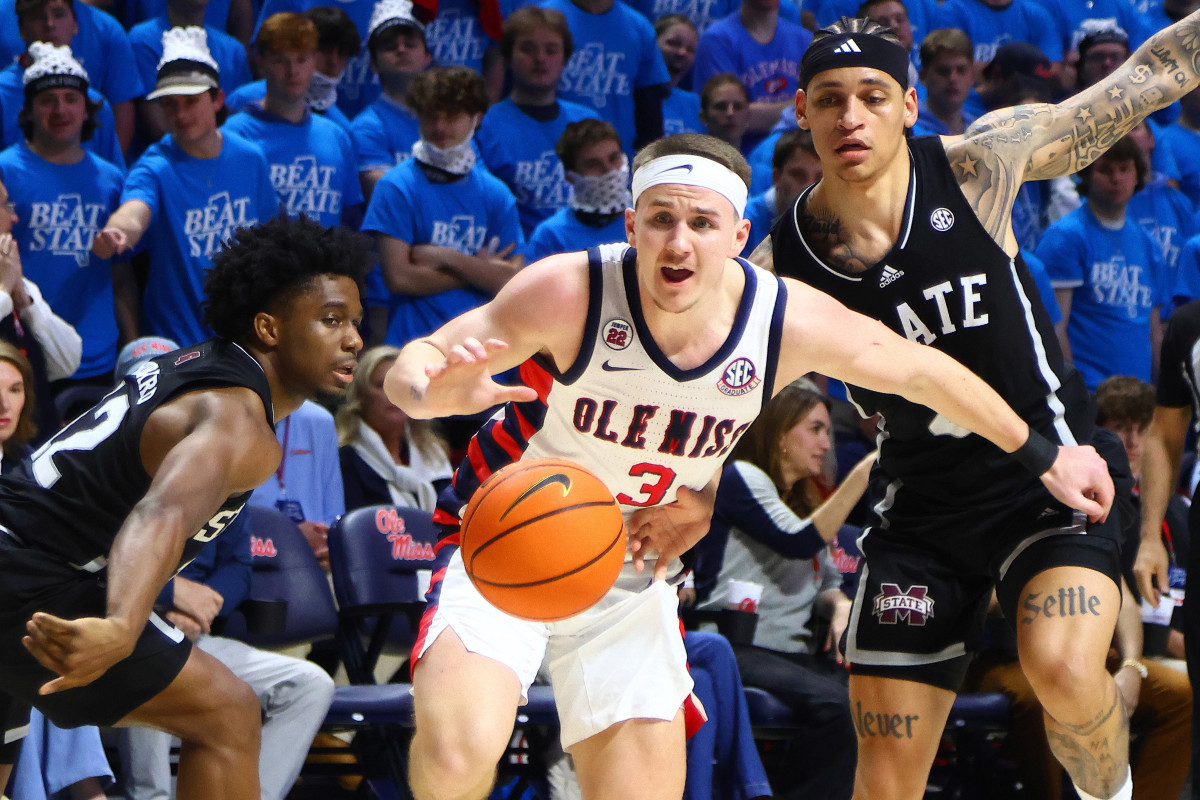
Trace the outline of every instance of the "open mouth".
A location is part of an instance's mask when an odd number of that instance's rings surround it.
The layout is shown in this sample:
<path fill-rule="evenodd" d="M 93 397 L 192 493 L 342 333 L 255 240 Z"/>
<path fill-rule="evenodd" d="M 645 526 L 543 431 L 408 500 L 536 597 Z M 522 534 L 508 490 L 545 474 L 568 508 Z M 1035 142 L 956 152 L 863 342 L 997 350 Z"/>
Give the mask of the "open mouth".
<path fill-rule="evenodd" d="M 665 280 L 669 283 L 676 284 L 684 282 L 694 274 L 690 269 L 663 267 L 661 271 Z"/>
<path fill-rule="evenodd" d="M 335 368 L 334 373 L 341 382 L 348 384 L 352 380 L 354 372 L 354 364 L 347 364 Z"/>
<path fill-rule="evenodd" d="M 838 147 L 836 150 L 839 154 L 850 154 L 860 152 L 865 152 L 869 149 L 864 144 L 856 142 L 849 142 Z"/>

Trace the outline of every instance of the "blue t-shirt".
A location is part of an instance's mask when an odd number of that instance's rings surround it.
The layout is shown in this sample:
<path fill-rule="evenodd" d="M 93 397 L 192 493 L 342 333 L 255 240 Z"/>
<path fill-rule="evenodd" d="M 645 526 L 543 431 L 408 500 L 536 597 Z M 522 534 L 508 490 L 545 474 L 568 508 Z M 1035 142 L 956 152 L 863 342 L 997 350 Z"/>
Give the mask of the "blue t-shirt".
<path fill-rule="evenodd" d="M 662 110 L 664 135 L 671 135 L 681 133 L 705 133 L 705 127 L 699 117 L 701 105 L 700 97 L 697 93 L 674 87 L 669 95 L 663 102 Z"/>
<path fill-rule="evenodd" d="M 743 257 L 748 257 L 770 232 L 772 223 L 777 215 L 776 208 L 776 193 L 773 186 L 763 193 L 753 196 L 748 200 L 743 217 L 751 222 L 751 226 L 747 242 L 741 253 Z"/>
<path fill-rule="evenodd" d="M 1155 175 L 1142 190 L 1134 194 L 1127 208 L 1127 217 L 1142 227 L 1159 245 L 1168 273 L 1167 284 L 1173 286 L 1180 252 L 1184 243 L 1197 231 L 1191 204 L 1180 191 L 1168 185 L 1163 177 Z"/>
<path fill-rule="evenodd" d="M 579 220 L 572 208 L 561 209 L 538 225 L 531 235 L 526 249 L 527 261 L 533 262 L 551 255 L 582 250 L 592 246 L 609 243 L 626 241 L 624 214 L 619 214 L 609 223 L 602 227 L 590 226 Z"/>
<path fill-rule="evenodd" d="M 1036 251 L 1056 289 L 1074 288 L 1066 326 L 1075 364 L 1092 392 L 1102 380 L 1113 375 L 1129 375 L 1147 382 L 1151 380 L 1150 316 L 1153 310 L 1169 301 L 1164 269 L 1157 244 L 1137 225 L 1128 220 L 1119 231 L 1102 227 L 1088 206 L 1082 206 L 1048 227 Z"/>
<path fill-rule="evenodd" d="M 167 0 L 123 0 L 124 7 L 122 17 L 124 26 L 131 30 L 142 22 L 165 14 L 167 10 Z M 231 4 L 230 0 L 207 0 L 205 8 L 204 25 L 223 32 L 227 30 Z"/>
<path fill-rule="evenodd" d="M 134 63 L 133 51 L 124 28 L 114 17 L 85 3 L 73 3 L 79 30 L 70 43 L 72 53 L 88 73 L 90 84 L 114 105 L 142 96 L 146 91 L 136 70 L 131 68 Z M 25 52 L 25 47 L 17 34 L 14 0 L 0 0 L 0 19 L 6 20 L 0 30 L 10 31 L 16 42 L 6 39 L 5 45 L 15 44 L 3 63 Z"/>
<path fill-rule="evenodd" d="M 234 91 L 226 93 L 225 105 L 228 110 L 229 115 L 233 115 L 254 104 L 261 105 L 266 93 L 266 80 L 259 80 L 246 83 L 242 85 Z M 325 111 L 315 112 L 317 115 L 337 124 L 341 128 L 349 132 L 351 127 L 351 122 L 336 104 Z"/>
<path fill-rule="evenodd" d="M 210 53 L 218 66 L 221 86 L 227 94 L 252 80 L 245 48 L 240 41 L 224 32 L 222 24 L 220 29 L 206 24 L 205 29 Z M 156 82 L 157 66 L 163 55 L 162 36 L 171 26 L 165 13 L 140 23 L 130 30 L 129 38 L 134 54 L 136 66 L 143 86 L 154 87 Z"/>
<path fill-rule="evenodd" d="M 561 11 L 565 16 L 574 40 L 574 51 L 561 77 L 558 88 L 559 99 L 577 103 L 591 108 L 618 130 L 624 150 L 632 156 L 636 136 L 633 91 L 643 87 L 669 83 L 670 79 L 651 24 L 646 18 L 621 2 L 616 2 L 610 10 L 602 14 L 592 14 L 582 10 L 569 0 L 546 0 L 541 6 Z"/>
<path fill-rule="evenodd" d="M 1173 307 L 1177 307 L 1192 300 L 1200 299 L 1200 233 L 1186 241 L 1181 250 L 1177 264 L 1176 281 L 1171 291 Z"/>
<path fill-rule="evenodd" d="M 346 13 L 354 23 L 361 37 L 362 45 L 360 52 L 349 60 L 338 88 L 337 104 L 348 119 L 352 119 L 380 95 L 380 87 L 377 75 L 370 67 L 370 56 L 367 46 L 370 19 L 376 0 L 347 0 L 334 4 Z M 330 5 L 328 0 L 264 0 L 256 25 L 255 34 L 265 19 L 276 13 L 287 11 L 303 13 L 313 7 Z"/>
<path fill-rule="evenodd" d="M 738 0 L 630 0 L 629 5 L 639 11 L 653 23 L 662 17 L 672 14 L 682 14 L 692 21 L 699 33 L 703 33 L 714 22 L 737 10 L 739 6 Z"/>
<path fill-rule="evenodd" d="M 1013 0 L 1009 5 L 997 8 L 985 5 L 981 0 L 949 0 L 939 10 L 937 28 L 959 28 L 969 35 L 974 45 L 974 61 L 986 63 L 990 62 L 1001 45 L 1011 41 L 1026 41 L 1037 45 L 1053 63 L 1063 60 L 1062 39 L 1052 17 L 1034 0 Z"/>
<path fill-rule="evenodd" d="M 1040 6 L 1051 16 L 1062 39 L 1061 45 L 1063 52 L 1076 51 L 1085 34 L 1084 20 L 1094 24 L 1101 22 L 1121 27 L 1129 36 L 1131 49 L 1137 49 L 1156 29 L 1147 28 L 1145 18 L 1129 0 L 1074 0 L 1068 3 L 1061 0 L 1037 0 Z"/>
<path fill-rule="evenodd" d="M 777 102 L 794 98 L 797 88 L 799 63 L 812 38 L 812 34 L 797 24 L 781 18 L 777 22 L 775 34 L 771 42 L 764 44 L 757 42 L 747 31 L 741 22 L 739 14 L 735 12 L 713 24 L 699 39 L 693 73 L 693 87 L 699 91 L 713 75 L 729 72 L 736 75 L 746 87 L 752 102 Z"/>
<path fill-rule="evenodd" d="M 1156 136 L 1156 151 L 1159 145 L 1168 147 L 1175 160 L 1178 171 L 1180 189 L 1191 203 L 1194 210 L 1200 210 L 1200 134 L 1178 123 L 1160 127 Z"/>
<path fill-rule="evenodd" d="M 20 250 L 23 273 L 39 287 L 50 308 L 78 331 L 83 344 L 81 365 L 73 377 L 89 377 L 112 372 L 117 354 L 118 332 L 115 319 L 111 262 L 90 252 L 96 233 L 118 207 L 125 175 L 122 169 L 88 152 L 78 164 L 55 165 L 38 156 L 22 142 L 0 152 L 0 176 L 15 203 L 18 220 L 12 231 Z"/>
<path fill-rule="evenodd" d="M 318 404 L 310 400 L 304 402 L 297 410 L 276 425 L 277 438 L 283 450 L 281 462 L 274 475 L 253 492 L 249 502 L 256 505 L 278 507 L 286 513 L 300 511 L 303 520 L 332 524 L 340 515 L 345 514 L 343 485 L 338 456 L 338 442 L 333 415 Z M 276 503 L 281 500 L 286 501 L 283 508 Z"/>
<path fill-rule="evenodd" d="M 482 73 L 483 58 L 487 47 L 494 42 L 484 31 L 479 19 L 480 5 L 479 0 L 437 0 L 437 17 L 427 25 L 425 35 L 427 46 L 435 64 L 442 66 L 455 65 L 464 66 Z"/>
<path fill-rule="evenodd" d="M 933 114 L 924 101 L 920 101 L 918 105 L 918 118 L 912 129 L 914 136 L 933 135 L 953 135 L 942 121 Z M 964 128 L 969 126 L 975 121 L 976 116 L 964 107 L 962 113 Z"/>
<path fill-rule="evenodd" d="M 357 155 L 359 171 L 388 169 L 410 158 L 412 147 L 420 137 L 418 122 L 415 113 L 386 95 L 381 95 L 377 100 L 355 117 L 351 125 L 351 133 Z"/>
<path fill-rule="evenodd" d="M 413 245 L 428 244 L 448 247 L 463 253 L 474 255 L 484 248 L 492 237 L 498 237 L 502 248 L 516 241 L 518 251 L 523 252 L 524 242 L 515 203 L 509 190 L 499 179 L 477 164 L 463 179 L 444 184 L 431 183 L 416 162 L 410 159 L 387 172 L 375 186 L 362 227 L 363 231 L 376 232 Z M 472 287 L 464 287 L 426 296 L 392 295 L 386 343 L 398 345 L 428 335 L 450 319 L 489 300 L 491 296 Z"/>
<path fill-rule="evenodd" d="M 14 62 L 0 72 L 0 149 L 25 140 L 18 122 L 18 116 L 24 105 L 23 67 Z M 92 87 L 88 89 L 88 99 L 101 105 L 96 114 L 96 126 L 90 138 L 82 144 L 84 148 L 124 170 L 126 163 L 115 129 L 115 120 L 112 107 L 106 99 Z"/>
<path fill-rule="evenodd" d="M 751 180 L 749 191 L 751 197 L 762 194 L 772 187 L 772 180 L 774 149 L 784 131 L 779 130 L 772 132 L 756 146 L 746 158 L 751 168 Z"/>
<path fill-rule="evenodd" d="M 293 123 L 265 111 L 260 106 L 251 105 L 229 118 L 222 129 L 259 144 L 270 166 L 271 181 L 278 196 L 280 206 L 293 218 L 304 215 L 328 227 L 341 224 L 343 211 L 364 202 L 354 152 L 348 133 L 329 120 L 307 111 L 301 123 Z"/>
<path fill-rule="evenodd" d="M 1062 319 L 1062 313 L 1052 284 L 1043 262 L 1032 252 L 1022 251 L 1022 257 L 1033 279 L 1040 298 L 1047 311 L 1051 323 L 1057 325 Z"/>
<path fill-rule="evenodd" d="M 594 110 L 574 103 L 559 101 L 557 118 L 541 123 L 522 111 L 509 97 L 488 108 L 475 135 L 475 141 L 487 169 L 509 187 L 515 197 L 522 227 L 527 235 L 543 220 L 567 205 L 571 194 L 570 186 L 564 178 L 564 168 L 555 151 L 556 144 L 568 124 L 585 119 L 593 119 L 598 116 Z"/>
<path fill-rule="evenodd" d="M 240 228 L 250 226 L 274 216 L 279 204 L 270 179 L 270 168 L 260 148 L 232 133 L 223 133 L 222 151 L 215 159 L 194 159 L 175 144 L 170 133 L 149 148 L 130 170 L 121 199 L 122 203 L 137 199 L 151 207 L 151 223 L 140 244 L 149 252 L 151 264 L 143 301 L 142 333 L 170 338 L 183 345 L 199 342 L 214 335 L 202 320 L 203 283 L 214 252 Z"/>

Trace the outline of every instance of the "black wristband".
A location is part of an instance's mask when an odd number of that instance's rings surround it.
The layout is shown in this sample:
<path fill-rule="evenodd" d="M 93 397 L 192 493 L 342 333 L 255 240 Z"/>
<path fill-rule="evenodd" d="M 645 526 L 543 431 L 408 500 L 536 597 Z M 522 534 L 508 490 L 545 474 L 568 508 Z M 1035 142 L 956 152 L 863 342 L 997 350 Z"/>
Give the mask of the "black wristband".
<path fill-rule="evenodd" d="M 1010 454 L 1015 460 L 1035 475 L 1039 477 L 1049 470 L 1053 465 L 1058 456 L 1058 446 L 1031 428 L 1027 439 L 1022 446 Z"/>

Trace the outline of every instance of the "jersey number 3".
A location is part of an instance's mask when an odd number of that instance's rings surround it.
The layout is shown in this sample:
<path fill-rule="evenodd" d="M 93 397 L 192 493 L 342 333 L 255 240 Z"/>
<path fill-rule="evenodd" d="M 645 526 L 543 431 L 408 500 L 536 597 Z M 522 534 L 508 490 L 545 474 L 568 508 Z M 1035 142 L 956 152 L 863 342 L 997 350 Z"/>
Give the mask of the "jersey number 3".
<path fill-rule="evenodd" d="M 104 402 L 92 412 L 90 421 L 80 417 L 60 434 L 43 445 L 32 455 L 32 470 L 34 478 L 41 487 L 49 489 L 63 476 L 53 460 L 55 454 L 65 451 L 91 450 L 117 431 L 129 408 L 129 397 L 123 391 Z"/>
<path fill-rule="evenodd" d="M 658 505 L 676 478 L 676 474 L 674 470 L 655 463 L 642 462 L 634 465 L 628 474 L 632 477 L 652 476 L 654 481 L 647 480 L 640 488 L 640 493 L 645 495 L 645 499 L 636 499 L 623 492 L 615 497 L 620 504 L 645 507 Z"/>

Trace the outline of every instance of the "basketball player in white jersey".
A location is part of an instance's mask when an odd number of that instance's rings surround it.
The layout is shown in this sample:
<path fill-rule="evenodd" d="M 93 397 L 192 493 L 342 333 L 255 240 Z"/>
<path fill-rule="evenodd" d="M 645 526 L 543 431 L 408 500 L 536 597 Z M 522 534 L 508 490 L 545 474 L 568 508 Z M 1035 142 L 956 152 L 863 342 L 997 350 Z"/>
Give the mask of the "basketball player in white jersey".
<path fill-rule="evenodd" d="M 737 151 L 712 137 L 683 134 L 653 142 L 634 159 L 633 208 L 625 213 L 628 243 L 547 258 L 520 271 L 493 300 L 405 347 L 384 383 L 388 397 L 417 419 L 477 412 L 503 402 L 506 406 L 479 432 L 438 509 L 447 534 L 414 655 L 415 734 L 411 754 L 410 785 L 417 798 L 485 798 L 526 690 L 545 657 L 558 705 L 564 748 L 571 754 L 587 800 L 682 797 L 685 771 L 685 720 L 690 690 L 672 586 L 639 573 L 643 556 L 657 580 L 679 572 L 679 557 L 708 530 L 707 510 L 694 493 L 715 482 L 723 457 L 775 390 L 812 370 L 930 406 L 951 424 L 974 430 L 1021 460 L 1048 447 L 988 386 L 947 356 L 908 341 L 807 286 L 771 275 L 736 257 L 745 243 L 750 223 L 743 218 L 750 169 Z M 570 458 L 603 476 L 630 519 L 630 558 L 616 585 L 596 607 L 561 623 L 519 621 L 489 606 L 467 580 L 455 544 L 457 513 L 481 479 L 512 460 L 548 455 Z M 1114 493 L 1104 462 L 1088 447 L 1060 447 L 1042 480 L 1057 497 L 1096 519 L 1106 516 Z M 491 376 L 519 365 L 524 386 L 502 387 Z"/>

